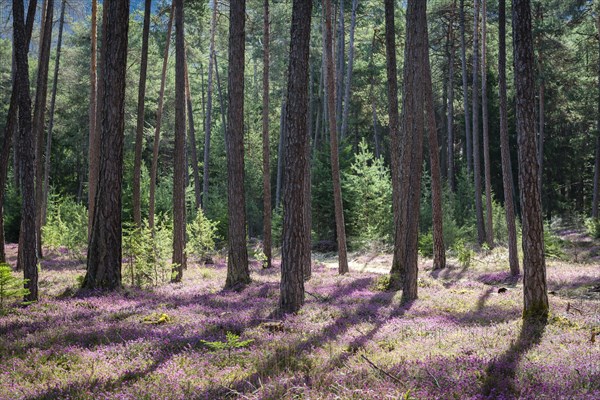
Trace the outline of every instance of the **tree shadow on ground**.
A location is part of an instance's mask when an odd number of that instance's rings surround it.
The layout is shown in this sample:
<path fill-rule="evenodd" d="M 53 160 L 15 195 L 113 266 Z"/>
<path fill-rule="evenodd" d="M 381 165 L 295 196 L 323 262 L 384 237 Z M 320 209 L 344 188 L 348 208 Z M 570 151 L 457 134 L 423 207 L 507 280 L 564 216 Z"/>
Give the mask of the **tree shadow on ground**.
<path fill-rule="evenodd" d="M 519 336 L 516 341 L 509 348 L 505 353 L 491 360 L 486 369 L 486 375 L 482 389 L 482 394 L 492 399 L 498 399 L 518 397 L 518 391 L 516 387 L 516 376 L 518 365 L 527 352 L 541 341 L 547 322 L 547 318 L 541 319 L 524 319 L 522 325 Z"/>

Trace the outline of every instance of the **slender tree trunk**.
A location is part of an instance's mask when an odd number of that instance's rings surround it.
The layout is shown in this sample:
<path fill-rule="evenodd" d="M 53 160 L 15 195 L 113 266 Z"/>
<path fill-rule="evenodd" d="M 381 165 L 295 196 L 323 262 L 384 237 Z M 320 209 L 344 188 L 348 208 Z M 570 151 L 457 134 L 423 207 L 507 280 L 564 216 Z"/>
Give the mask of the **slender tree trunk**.
<path fill-rule="evenodd" d="M 500 132 L 502 167 L 504 196 L 505 202 L 505 210 L 508 234 L 509 263 L 511 273 L 514 277 L 520 274 L 517 247 L 517 239 L 515 217 L 513 194 L 513 183 L 508 130 L 507 103 L 506 57 L 506 19 L 505 0 L 499 0 L 499 54 L 498 58 L 499 84 L 499 102 L 500 124 Z"/>
<path fill-rule="evenodd" d="M 336 133 L 340 135 L 342 122 L 342 104 L 344 89 L 345 46 L 345 23 L 344 0 L 339 0 L 339 17 L 338 22 L 337 53 L 332 49 L 333 57 L 337 56 L 337 73 L 335 76 L 336 82 L 335 95 L 336 103 L 335 101 L 336 119 Z M 333 49 L 335 49 L 335 40 L 332 36 Z"/>
<path fill-rule="evenodd" d="M 544 152 L 545 132 L 545 84 L 543 51 L 542 30 L 538 34 L 538 70 L 540 82 L 539 87 L 539 113 L 538 111 L 539 121 L 538 154 L 539 173 L 538 182 L 538 188 L 541 198 L 543 193 L 542 189 Z M 541 3 L 537 3 L 537 15 L 540 25 L 543 25 L 543 19 L 544 17 Z"/>
<path fill-rule="evenodd" d="M 123 144 L 124 138 L 124 105 L 126 76 L 129 15 L 129 0 L 103 0 L 102 46 L 100 63 L 103 73 L 99 93 L 101 94 L 99 107 L 100 113 L 100 164 L 91 238 L 88 247 L 87 271 L 82 287 L 89 289 L 99 288 L 113 290 L 121 287 L 122 229 L 121 213 L 122 205 Z"/>
<path fill-rule="evenodd" d="M 91 231 L 93 223 L 93 218 L 95 206 L 96 188 L 98 179 L 99 167 L 99 149 L 100 145 L 97 118 L 97 103 L 98 93 L 97 68 L 97 0 L 92 0 L 91 29 L 90 35 L 91 39 L 90 82 L 90 95 L 89 118 L 89 140 L 88 149 L 89 153 L 88 158 L 89 162 L 88 183 L 88 240 L 91 239 Z"/>
<path fill-rule="evenodd" d="M 466 60 L 465 26 L 464 0 L 460 0 L 460 8 L 459 12 L 460 24 L 461 48 L 462 81 L 463 83 L 463 102 L 465 118 L 466 151 L 467 172 L 471 173 L 473 165 L 472 158 L 472 147 L 471 124 L 471 119 L 469 113 L 468 90 L 468 76 Z"/>
<path fill-rule="evenodd" d="M 321 136 L 322 124 L 322 112 L 323 108 L 322 105 L 325 101 L 323 95 L 322 97 L 323 91 L 323 69 L 321 64 L 321 71 L 320 71 L 318 87 L 317 92 L 317 101 L 322 101 L 321 105 L 317 107 L 317 110 L 315 118 L 314 139 L 312 144 L 313 146 L 312 153 L 314 159 L 316 152 L 317 147 Z"/>
<path fill-rule="evenodd" d="M 485 233 L 483 217 L 481 173 L 480 143 L 479 140 L 479 90 L 478 77 L 479 71 L 478 67 L 479 57 L 478 39 L 479 33 L 478 25 L 479 19 L 479 5 L 481 0 L 474 0 L 474 23 L 473 46 L 473 71 L 472 106 L 473 160 L 475 202 L 476 222 L 477 226 L 478 242 L 481 246 L 485 240 Z"/>
<path fill-rule="evenodd" d="M 434 269 L 442 269 L 446 267 L 445 244 L 444 246 L 443 228 L 442 193 L 441 170 L 439 156 L 439 149 L 436 126 L 431 73 L 431 69 L 428 50 L 429 46 L 429 42 L 427 29 L 425 29 L 425 51 L 421 51 L 423 59 L 420 61 L 422 69 L 421 89 L 417 88 L 422 94 L 424 98 L 424 105 L 425 117 L 427 125 L 431 171 L 432 219 L 433 239 L 433 255 L 434 253 L 433 266 Z"/>
<path fill-rule="evenodd" d="M 175 9 L 175 4 L 173 1 L 172 5 L 167 30 L 164 54 L 158 102 L 156 114 L 155 131 L 153 145 L 153 155 L 151 169 L 149 196 L 149 212 L 148 216 L 150 229 L 154 230 L 155 210 L 155 196 L 158 171 L 158 163 L 160 140 L 160 132 L 162 120 L 163 106 L 166 79 L 166 75 L 168 63 L 169 49 L 171 40 L 172 26 Z"/>
<path fill-rule="evenodd" d="M 482 90 L 483 147 L 484 157 L 485 192 L 486 200 L 486 218 L 485 231 L 486 241 L 490 249 L 494 247 L 493 233 L 492 206 L 491 183 L 490 161 L 489 148 L 489 127 L 487 91 L 487 75 L 486 52 L 487 30 L 487 0 L 482 0 L 482 19 L 481 68 Z"/>
<path fill-rule="evenodd" d="M 147 64 L 148 58 L 148 47 L 151 9 L 151 0 L 145 0 L 145 6 L 143 27 L 142 40 L 142 49 L 138 93 L 137 118 L 134 159 L 133 186 L 133 210 L 134 222 L 137 227 L 141 227 L 142 218 L 141 213 L 141 176 L 142 154 L 144 135 L 145 95 L 146 89 Z"/>
<path fill-rule="evenodd" d="M 423 65 L 428 49 L 427 42 L 426 3 L 419 0 L 409 0 L 406 15 L 406 38 L 404 80 L 404 91 L 402 119 L 403 123 L 402 150 L 400 164 L 401 178 L 400 223 L 397 229 L 398 245 L 400 250 L 403 281 L 402 302 L 407 303 L 417 299 L 418 259 L 418 242 L 419 214 L 423 152 L 424 112 L 424 96 L 422 92 L 422 79 Z"/>
<path fill-rule="evenodd" d="M 528 318 L 546 318 L 549 310 L 547 292 L 541 200 L 538 185 L 538 165 L 535 135 L 535 92 L 534 59 L 530 0 L 513 0 L 513 36 L 517 126 L 519 150 L 519 180 L 523 227 L 523 256 L 524 276 L 523 280 L 524 296 L 524 308 L 523 317 Z"/>
<path fill-rule="evenodd" d="M 217 82 L 217 88 L 219 97 L 219 101 L 221 110 L 222 125 L 223 129 L 223 135 L 227 141 L 227 129 L 226 112 L 227 112 L 222 91 L 221 81 L 220 80 L 217 59 L 219 59 L 215 50 L 214 56 L 215 70 L 215 75 Z"/>
<path fill-rule="evenodd" d="M 66 0 L 62 0 L 59 27 L 54 74 L 53 85 L 51 97 L 51 102 L 49 114 L 49 121 L 45 152 L 46 156 L 45 161 L 43 187 L 43 202 L 41 210 L 42 214 L 42 227 L 46 224 L 47 207 L 49 191 L 49 180 L 51 164 L 51 149 L 54 120 L 54 115 L 56 99 L 57 86 L 61 52 L 63 28 L 64 28 L 64 18 L 65 14 Z"/>
<path fill-rule="evenodd" d="M 338 140 L 336 122 L 334 113 L 330 112 L 328 117 L 330 130 L 330 138 L 331 164 L 336 227 L 339 262 L 339 273 L 344 274 L 348 272 L 348 265 L 346 243 L 345 225 L 344 221 L 339 160 Z M 336 109 L 334 84 L 335 70 L 333 60 L 333 44 L 332 23 L 331 0 L 325 0 L 325 10 L 326 50 L 325 54 L 326 60 L 326 80 L 328 109 L 332 110 Z"/>
<path fill-rule="evenodd" d="M 349 53 L 348 58 L 348 65 L 347 69 L 343 109 L 342 123 L 341 128 L 341 138 L 344 139 L 347 133 L 348 127 L 348 119 L 350 106 L 351 84 L 353 71 L 354 53 L 354 39 L 356 20 L 356 12 L 358 5 L 358 0 L 353 0 L 352 5 L 352 9 L 350 31 Z"/>
<path fill-rule="evenodd" d="M 284 187 L 283 205 L 284 209 L 281 277 L 279 306 L 282 312 L 290 313 L 298 311 L 304 303 L 304 281 L 306 268 L 310 266 L 310 220 L 307 214 L 310 203 L 309 193 L 305 189 L 310 176 L 308 153 L 310 140 L 307 128 L 308 101 L 307 97 L 308 87 L 309 51 L 312 5 L 312 1 L 304 0 L 295 0 L 293 4 L 287 96 L 288 102 L 286 109 L 285 148 Z"/>
<path fill-rule="evenodd" d="M 596 18 L 596 27 L 598 35 L 598 59 L 597 72 L 598 78 L 597 87 L 598 93 L 597 116 L 597 123 L 595 159 L 592 208 L 592 218 L 597 219 L 599 218 L 600 188 L 600 12 L 600 3 L 596 2 L 597 17 Z"/>
<path fill-rule="evenodd" d="M 186 68 L 184 34 L 184 21 L 183 0 L 175 0 L 175 29 L 176 33 L 175 44 L 176 49 L 175 62 L 175 127 L 174 150 L 173 195 L 173 229 L 172 282 L 181 282 L 183 271 L 186 267 L 185 243 L 186 227 L 185 180 L 186 175 L 185 148 L 185 138 L 186 126 L 185 122 L 186 84 Z"/>
<path fill-rule="evenodd" d="M 185 90 L 188 121 L 189 126 L 188 133 L 189 149 L 191 161 L 192 171 L 194 182 L 195 208 L 198 209 L 201 205 L 201 196 L 202 192 L 198 164 L 197 145 L 194 121 L 193 112 L 193 108 L 189 78 L 189 74 L 187 58 L 187 53 L 186 51 L 184 70 L 185 68 Z"/>
<path fill-rule="evenodd" d="M 213 87 L 213 65 L 216 57 L 215 54 L 215 37 L 217 17 L 217 0 L 213 0 L 213 4 L 210 31 L 209 56 L 208 70 L 207 91 L 207 103 L 205 125 L 205 138 L 204 149 L 203 172 L 203 183 L 202 206 L 205 213 L 207 209 L 209 183 L 209 174 L 210 146 L 212 123 L 212 109 Z"/>
<path fill-rule="evenodd" d="M 391 152 L 392 203 L 394 226 L 394 247 L 392 267 L 390 273 L 391 285 L 398 289 L 401 283 L 403 273 L 401 249 L 398 228 L 400 224 L 400 154 L 400 140 L 398 131 L 399 127 L 397 67 L 394 10 L 394 0 L 385 0 L 385 32 L 387 63 L 388 110 L 389 118 L 389 129 Z"/>
<path fill-rule="evenodd" d="M 244 77 L 245 55 L 245 20 L 246 0 L 231 2 L 230 9 L 228 90 L 229 95 L 228 122 L 226 139 L 227 153 L 228 187 L 228 210 L 229 214 L 228 237 L 228 260 L 227 277 L 225 287 L 230 288 L 249 283 L 250 279 L 246 243 L 246 217 L 244 179 L 244 125 L 243 121 L 244 111 Z"/>
<path fill-rule="evenodd" d="M 370 82 L 369 95 L 371 102 L 372 121 L 373 125 L 373 131 L 375 150 L 375 154 L 376 158 L 381 158 L 381 147 L 379 135 L 378 130 L 378 121 L 376 103 L 375 93 L 374 89 L 375 83 L 375 75 L 373 59 L 373 55 L 375 43 L 375 31 L 371 45 L 369 57 L 369 68 Z"/>
<path fill-rule="evenodd" d="M 40 39 L 38 71 L 37 79 L 34 111 L 32 125 L 33 134 L 35 138 L 35 192 L 36 214 L 36 250 L 39 258 L 43 256 L 42 249 L 42 239 L 41 235 L 42 219 L 43 197 L 43 168 L 45 119 L 45 115 L 47 100 L 47 95 L 49 64 L 54 10 L 54 0 L 45 0 L 46 8 L 44 12 L 45 19 L 42 24 L 41 39 Z"/>
<path fill-rule="evenodd" d="M 24 8 L 22 0 L 13 0 L 13 38 L 14 42 L 16 70 L 15 79 L 18 98 L 19 121 L 18 134 L 18 156 L 21 180 L 20 184 L 22 197 L 21 208 L 21 226 L 19 246 L 19 263 L 24 272 L 25 288 L 30 292 L 25 296 L 25 301 L 36 301 L 38 297 L 38 278 L 36 246 L 36 222 L 35 191 L 34 185 L 35 181 L 34 170 L 35 161 L 34 156 L 34 143 L 35 139 L 32 128 L 31 101 L 29 91 L 28 43 L 27 32 L 24 21 Z"/>
<path fill-rule="evenodd" d="M 276 187 L 276 209 L 279 209 L 281 204 L 281 197 L 283 178 L 283 156 L 285 135 L 286 113 L 286 103 L 285 98 L 282 101 L 280 119 L 280 132 L 278 148 L 277 170 Z"/>
<path fill-rule="evenodd" d="M 448 27 L 448 63 L 447 116 L 447 172 L 448 186 L 452 192 L 456 192 L 454 144 L 454 68 L 455 56 L 454 33 L 455 12 L 456 0 L 453 1 L 452 8 L 452 12 Z"/>
<path fill-rule="evenodd" d="M 272 267 L 271 218 L 272 213 L 271 198 L 270 159 L 269 120 L 269 46 L 270 42 L 269 21 L 269 0 L 264 0 L 263 33 L 263 89 L 262 128 L 262 152 L 263 174 L 263 249 L 266 259 L 266 263 L 264 267 L 268 268 Z"/>

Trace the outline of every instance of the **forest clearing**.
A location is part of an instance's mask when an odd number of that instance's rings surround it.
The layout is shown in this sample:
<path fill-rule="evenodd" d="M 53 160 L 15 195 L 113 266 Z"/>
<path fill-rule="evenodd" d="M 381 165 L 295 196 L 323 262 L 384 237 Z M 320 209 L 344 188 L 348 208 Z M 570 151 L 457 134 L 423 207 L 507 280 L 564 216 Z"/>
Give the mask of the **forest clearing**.
<path fill-rule="evenodd" d="M 481 399 L 600 399 L 600 0 L 0 0 L 0 400 L 69 399 Z"/>

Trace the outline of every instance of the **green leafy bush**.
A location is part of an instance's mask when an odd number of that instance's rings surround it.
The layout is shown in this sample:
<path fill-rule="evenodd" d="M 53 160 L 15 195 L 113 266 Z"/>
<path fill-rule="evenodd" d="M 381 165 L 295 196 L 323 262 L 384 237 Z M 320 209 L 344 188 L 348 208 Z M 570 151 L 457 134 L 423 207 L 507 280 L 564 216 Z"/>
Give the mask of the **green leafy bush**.
<path fill-rule="evenodd" d="M 544 223 L 544 245 L 545 255 L 550 258 L 557 258 L 559 259 L 565 256 L 563 241 L 556 235 L 554 233 L 548 223 Z"/>
<path fill-rule="evenodd" d="M 24 279 L 18 278 L 13 275 L 11 267 L 7 264 L 2 263 L 0 266 L 0 312 L 4 311 L 8 301 L 15 298 L 22 298 L 29 293 L 29 290 L 24 288 L 24 284 L 28 281 Z"/>
<path fill-rule="evenodd" d="M 589 218 L 585 220 L 585 225 L 587 233 L 594 238 L 599 239 L 600 239 L 600 219 Z"/>
<path fill-rule="evenodd" d="M 126 227 L 123 231 L 123 255 L 126 261 L 125 279 L 129 279 L 132 286 L 141 287 L 156 286 L 169 280 L 171 276 L 171 269 L 170 260 L 172 249 L 172 222 L 168 216 L 159 216 L 156 220 L 154 234 L 145 222 L 141 228 L 130 226 Z"/>
<path fill-rule="evenodd" d="M 234 349 L 242 348 L 246 347 L 252 343 L 255 339 L 240 340 L 240 336 L 235 334 L 231 332 L 226 332 L 226 341 L 209 341 L 201 340 L 200 342 L 205 346 L 214 351 L 224 350 L 228 350 L 229 358 L 231 355 L 231 351 Z"/>
<path fill-rule="evenodd" d="M 427 232 L 429 233 L 419 235 L 418 242 L 418 249 L 419 253 L 422 257 L 431 258 L 433 255 L 433 235 L 431 231 Z"/>
<path fill-rule="evenodd" d="M 474 251 L 469 246 L 462 238 L 456 241 L 453 247 L 453 251 L 460 265 L 464 268 L 468 268 L 471 264 L 472 259 L 475 255 Z"/>
<path fill-rule="evenodd" d="M 72 254 L 82 257 L 83 251 L 87 245 L 87 238 L 88 216 L 86 207 L 67 196 L 63 197 L 58 195 L 52 194 L 49 199 L 46 224 L 42 229 L 42 241 L 44 245 L 51 249 L 56 249 L 64 247 Z"/>
<path fill-rule="evenodd" d="M 188 242 L 186 247 L 188 254 L 194 255 L 200 258 L 204 257 L 214 250 L 217 228 L 218 223 L 210 220 L 205 216 L 201 209 L 198 209 L 195 217 L 193 221 L 187 225 Z"/>

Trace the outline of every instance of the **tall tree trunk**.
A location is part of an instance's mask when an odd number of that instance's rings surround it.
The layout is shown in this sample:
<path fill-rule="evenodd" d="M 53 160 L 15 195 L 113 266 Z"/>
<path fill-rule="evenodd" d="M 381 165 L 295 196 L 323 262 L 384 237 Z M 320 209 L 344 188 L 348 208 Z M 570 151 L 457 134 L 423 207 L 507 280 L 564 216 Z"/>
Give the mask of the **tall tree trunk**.
<path fill-rule="evenodd" d="M 137 227 L 141 227 L 142 218 L 141 213 L 141 174 L 142 156 L 144 133 L 145 98 L 148 54 L 148 47 L 151 9 L 151 0 L 145 0 L 145 6 L 143 27 L 142 40 L 142 49 L 138 93 L 137 118 L 135 144 L 134 159 L 133 184 L 133 210 L 134 222 Z"/>
<path fill-rule="evenodd" d="M 539 171 L 538 184 L 538 188 L 541 198 L 543 193 L 542 188 L 544 152 L 545 132 L 545 79 L 543 61 L 544 63 L 543 54 L 543 43 L 542 39 L 543 31 L 541 27 L 538 36 L 538 41 L 537 45 L 538 51 L 538 72 L 540 81 L 539 88 L 539 110 L 538 115 L 539 119 L 538 156 Z M 541 26 L 543 26 L 543 17 L 544 19 L 542 4 L 537 2 L 537 18 Z"/>
<path fill-rule="evenodd" d="M 403 273 L 401 249 L 398 229 L 400 222 L 400 212 L 399 208 L 400 202 L 400 140 L 398 131 L 399 127 L 397 67 L 394 10 L 394 0 L 385 0 L 385 32 L 387 63 L 388 111 L 389 117 L 389 129 L 391 152 L 392 203 L 394 226 L 394 248 L 392 265 L 390 273 L 391 281 L 391 285 L 396 288 L 400 287 Z"/>
<path fill-rule="evenodd" d="M 269 52 L 270 48 L 269 15 L 269 0 L 264 0 L 263 33 L 263 89 L 262 128 L 262 152 L 263 174 L 263 249 L 266 259 L 265 267 L 269 269 L 272 265 L 271 220 L 272 211 L 271 200 L 270 158 L 269 121 Z"/>
<path fill-rule="evenodd" d="M 451 16 L 448 27 L 448 46 L 447 50 L 448 54 L 448 74 L 447 105 L 447 172 L 448 186 L 452 192 L 456 192 L 454 144 L 454 68 L 455 56 L 454 33 L 455 12 L 456 0 L 453 1 Z"/>
<path fill-rule="evenodd" d="M 424 112 L 424 100 L 422 80 L 423 65 L 428 49 L 427 42 L 426 3 L 419 0 L 409 0 L 406 15 L 406 39 L 404 77 L 404 91 L 402 119 L 403 123 L 402 148 L 400 165 L 401 177 L 400 223 L 397 229 L 398 242 L 396 245 L 400 247 L 401 263 L 403 274 L 403 281 L 402 302 L 407 303 L 417 299 L 418 259 L 418 243 L 419 213 L 423 152 Z"/>
<path fill-rule="evenodd" d="M 348 272 L 348 266 L 345 227 L 343 209 L 339 160 L 338 140 L 335 114 L 331 111 L 336 109 L 334 82 L 335 70 L 333 60 L 333 42 L 332 23 L 331 0 L 326 0 L 324 4 L 325 8 L 326 52 L 325 51 L 326 63 L 326 79 L 328 110 L 330 110 L 328 117 L 329 121 L 330 136 L 331 165 L 333 188 L 334 205 L 338 250 L 339 266 L 338 270 L 340 274 L 344 274 Z"/>
<path fill-rule="evenodd" d="M 12 72 L 13 80 L 9 107 L 2 142 L 2 149 L 0 155 L 0 263 L 6 262 L 4 243 L 4 227 L 3 212 L 4 200 L 11 147 L 13 139 L 18 136 L 18 103 L 19 101 L 16 75 L 17 71 L 15 51 L 13 54 Z M 29 3 L 27 16 L 25 24 L 25 40 L 26 38 L 25 48 L 28 49 L 37 5 L 37 0 L 30 0 Z M 18 153 L 18 145 L 14 148 Z M 14 175 L 18 175 L 17 168 Z M 16 157 L 16 162 L 18 162 L 18 157 Z M 21 184 L 19 181 L 17 187 Z"/>
<path fill-rule="evenodd" d="M 348 58 L 348 63 L 346 77 L 343 111 L 341 130 L 341 138 L 344 139 L 347 133 L 348 125 L 348 119 L 350 106 L 351 84 L 353 71 L 354 53 L 354 39 L 356 20 L 356 13 L 358 5 L 358 0 L 353 0 L 352 5 L 352 9 L 350 31 L 349 53 Z"/>
<path fill-rule="evenodd" d="M 227 277 L 225 287 L 230 288 L 249 283 L 250 279 L 246 243 L 246 217 L 244 179 L 244 125 L 243 121 L 244 111 L 244 77 L 245 55 L 245 20 L 246 0 L 239 0 L 230 4 L 229 55 L 228 88 L 229 99 L 227 133 L 226 137 L 228 182 L 228 210 L 229 214 L 228 235 L 228 260 Z"/>
<path fill-rule="evenodd" d="M 506 19 L 505 0 L 499 0 L 499 45 L 498 60 L 499 82 L 499 101 L 501 150 L 505 213 L 506 217 L 508 236 L 509 262 L 510 270 L 513 277 L 520 274 L 517 247 L 517 239 L 515 217 L 513 193 L 513 182 L 508 129 L 507 104 L 506 56 Z"/>
<path fill-rule="evenodd" d="M 98 89 L 97 70 L 97 0 L 92 0 L 91 29 L 90 35 L 91 39 L 90 79 L 90 95 L 89 118 L 89 140 L 88 149 L 89 153 L 88 158 L 89 162 L 88 183 L 88 240 L 91 239 L 91 231 L 93 223 L 93 218 L 95 206 L 96 189 L 97 185 L 99 169 L 99 159 L 100 135 L 98 131 L 97 110 Z"/>
<path fill-rule="evenodd" d="M 207 209 L 209 183 L 209 174 L 210 146 L 212 123 L 212 109 L 213 87 L 213 65 L 216 57 L 215 54 L 215 39 L 217 16 L 217 0 L 213 0 L 213 6 L 211 19 L 209 51 L 208 73 L 207 88 L 207 103 L 205 125 L 205 139 L 204 148 L 203 171 L 203 183 L 202 206 L 205 213 Z"/>
<path fill-rule="evenodd" d="M 173 229 L 172 282 L 181 282 L 183 271 L 186 267 L 185 243 L 186 227 L 185 179 L 187 172 L 185 157 L 185 139 L 186 125 L 185 121 L 186 113 L 185 109 L 186 87 L 186 68 L 184 34 L 184 21 L 183 0 L 175 0 L 175 29 L 176 33 L 175 44 L 176 49 L 175 62 L 175 127 L 174 150 L 173 195 Z"/>
<path fill-rule="evenodd" d="M 479 134 L 479 102 L 478 77 L 479 71 L 478 67 L 479 57 L 478 39 L 479 33 L 478 25 L 479 21 L 479 5 L 481 0 L 474 0 L 474 23 L 473 46 L 473 71 L 472 106 L 473 160 L 474 182 L 475 206 L 478 241 L 479 245 L 483 244 L 485 240 L 485 233 L 483 215 L 481 173 L 481 164 Z"/>
<path fill-rule="evenodd" d="M 189 150 L 191 162 L 193 178 L 194 180 L 195 208 L 198 209 L 201 205 L 201 185 L 198 164 L 197 145 L 194 121 L 193 112 L 193 108 L 189 78 L 189 74 L 187 58 L 187 53 L 186 51 L 184 68 L 185 70 L 185 91 L 187 111 L 188 121 L 189 127 L 188 132 Z"/>
<path fill-rule="evenodd" d="M 49 120 L 47 137 L 46 139 L 44 176 L 43 183 L 43 201 L 41 209 L 42 216 L 41 217 L 43 227 L 46 223 L 46 218 L 49 189 L 49 180 L 51 164 L 51 149 L 54 121 L 54 117 L 56 98 L 58 78 L 60 63 L 63 30 L 66 4 L 66 0 L 62 0 L 59 24 L 59 29 L 56 53 L 54 75 L 49 114 Z"/>
<path fill-rule="evenodd" d="M 279 306 L 282 312 L 290 313 L 298 311 L 304 302 L 304 280 L 306 268 L 310 266 L 311 259 L 309 218 L 306 214 L 309 209 L 310 199 L 305 188 L 310 176 L 308 153 L 310 139 L 307 128 L 308 101 L 307 97 L 308 87 L 309 50 L 312 6 L 312 0 L 294 0 L 293 5 L 287 92 L 288 106 L 286 110 L 284 187 L 283 206 L 284 210 L 281 277 Z"/>
<path fill-rule="evenodd" d="M 168 64 L 169 50 L 171 39 L 173 21 L 175 10 L 175 4 L 173 0 L 171 8 L 167 30 L 160 86 L 156 116 L 155 128 L 153 144 L 153 154 L 151 168 L 149 194 L 149 211 L 148 216 L 150 229 L 154 229 L 155 211 L 155 196 L 158 171 L 158 163 L 160 140 L 160 132 L 162 120 L 163 106 L 167 68 Z"/>
<path fill-rule="evenodd" d="M 45 115 L 47 100 L 47 94 L 49 65 L 54 9 L 54 0 L 45 0 L 46 8 L 43 13 L 45 18 L 42 24 L 41 38 L 40 40 L 38 70 L 34 111 L 32 125 L 33 134 L 35 139 L 35 193 L 36 215 L 36 250 L 39 258 L 43 256 L 42 249 L 42 239 L 41 235 L 42 219 L 43 197 L 43 165 L 44 147 Z"/>
<path fill-rule="evenodd" d="M 426 121 L 427 125 L 430 161 L 431 167 L 432 222 L 433 236 L 433 255 L 434 253 L 433 266 L 434 269 L 442 269 L 446 267 L 445 244 L 444 246 L 443 228 L 442 193 L 441 170 L 439 156 L 439 149 L 435 116 L 435 110 L 432 85 L 431 69 L 428 50 L 429 48 L 429 42 L 427 29 L 424 30 L 425 37 L 424 39 L 425 51 L 421 51 L 422 55 L 421 65 L 422 69 L 421 89 L 415 88 L 422 93 Z"/>
<path fill-rule="evenodd" d="M 468 90 L 468 76 L 466 60 L 465 26 L 464 0 L 460 0 L 460 7 L 459 12 L 460 26 L 461 48 L 461 61 L 462 71 L 463 93 L 463 102 L 465 118 L 466 153 L 467 168 L 467 172 L 471 173 L 473 165 L 472 158 L 472 147 L 471 124 L 471 119 L 469 113 Z"/>
<path fill-rule="evenodd" d="M 223 131 L 223 135 L 227 140 L 227 133 L 226 108 L 222 91 L 222 87 L 219 75 L 218 64 L 217 60 L 218 58 L 216 50 L 214 54 L 215 71 L 215 75 L 217 82 L 217 88 L 219 97 L 219 101 L 221 110 L 222 126 Z"/>
<path fill-rule="evenodd" d="M 370 82 L 369 95 L 371 102 L 371 111 L 372 115 L 373 131 L 375 150 L 375 154 L 376 158 L 381 158 L 381 148 L 379 135 L 378 130 L 378 119 L 377 114 L 376 101 L 374 89 L 375 83 L 375 75 L 373 57 L 375 42 L 376 37 L 374 32 L 370 50 L 369 53 L 369 68 Z"/>
<path fill-rule="evenodd" d="M 597 14 L 596 21 L 596 26 L 598 37 L 598 54 L 597 77 L 598 80 L 597 85 L 598 94 L 597 115 L 597 123 L 595 159 L 593 190 L 592 210 L 591 217 L 597 220 L 599 218 L 600 188 L 600 11 L 600 2 L 595 3 Z"/>
<path fill-rule="evenodd" d="M 34 170 L 35 161 L 34 156 L 34 143 L 35 139 L 32 128 L 31 102 L 29 88 L 28 44 L 27 31 L 24 21 L 24 8 L 22 0 L 13 0 L 13 36 L 15 53 L 16 71 L 15 78 L 18 101 L 19 119 L 18 126 L 18 156 L 21 180 L 20 185 L 22 197 L 21 206 L 21 226 L 19 246 L 19 262 L 24 272 L 25 287 L 30 292 L 25 296 L 25 301 L 36 301 L 38 297 L 38 278 L 36 246 L 36 221 L 35 192 L 34 185 L 35 181 Z"/>
<path fill-rule="evenodd" d="M 338 27 L 337 48 L 337 52 L 332 50 L 333 57 L 337 56 L 337 69 L 335 77 L 336 81 L 335 92 L 336 100 L 335 104 L 336 116 L 336 133 L 340 135 L 342 122 L 342 104 L 344 89 L 345 49 L 345 23 L 344 0 L 339 0 L 339 12 Z M 332 36 L 333 49 L 335 49 L 335 40 Z"/>
<path fill-rule="evenodd" d="M 283 156 L 285 135 L 286 113 L 286 102 L 284 97 L 282 101 L 280 119 L 280 131 L 278 147 L 277 171 L 276 184 L 276 194 L 275 198 L 276 202 L 275 208 L 279 210 L 281 203 L 281 198 L 283 179 Z"/>
<path fill-rule="evenodd" d="M 487 0 L 482 0 L 482 18 L 481 69 L 482 91 L 482 111 L 484 166 L 485 185 L 486 207 L 486 221 L 485 228 L 486 242 L 490 248 L 494 248 L 493 233 L 492 206 L 491 183 L 490 161 L 489 148 L 489 130 L 488 111 L 487 88 L 487 75 L 486 52 L 487 30 Z"/>
<path fill-rule="evenodd" d="M 524 318 L 546 318 L 549 310 L 547 292 L 542 213 L 539 189 L 537 184 L 538 176 L 538 166 L 535 132 L 535 91 L 534 60 L 530 0 L 513 0 L 513 36 L 517 126 L 519 150 L 519 180 L 522 214 L 523 232 L 522 236 L 524 275 L 523 281 L 524 297 Z"/>
<path fill-rule="evenodd" d="M 122 187 L 124 124 L 124 107 L 129 16 L 129 0 L 103 0 L 102 47 L 100 61 L 103 77 L 101 81 L 99 110 L 100 124 L 100 164 L 91 238 L 88 247 L 87 272 L 82 286 L 88 289 L 99 288 L 113 290 L 121 287 L 122 227 L 121 215 L 122 197 L 121 193 Z"/>

